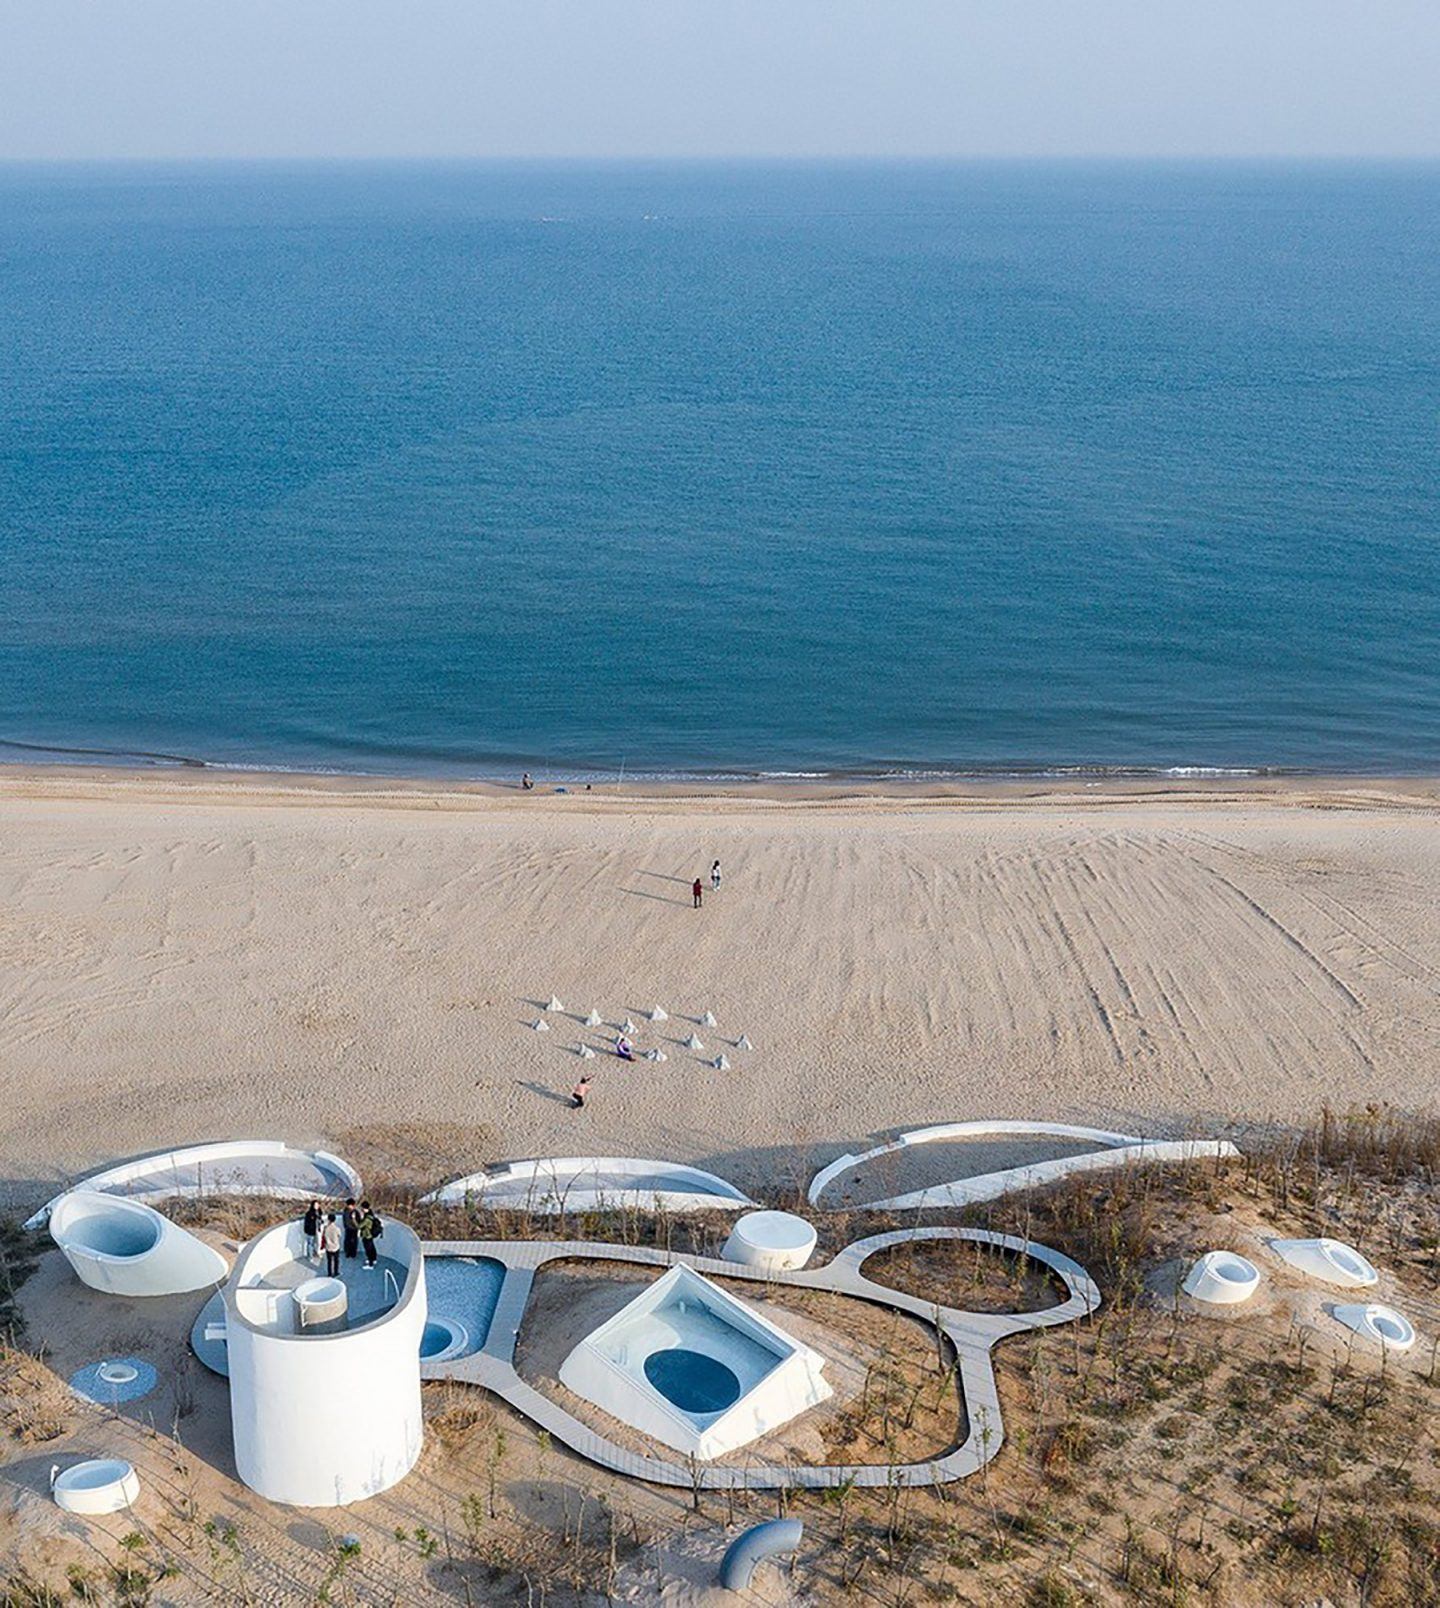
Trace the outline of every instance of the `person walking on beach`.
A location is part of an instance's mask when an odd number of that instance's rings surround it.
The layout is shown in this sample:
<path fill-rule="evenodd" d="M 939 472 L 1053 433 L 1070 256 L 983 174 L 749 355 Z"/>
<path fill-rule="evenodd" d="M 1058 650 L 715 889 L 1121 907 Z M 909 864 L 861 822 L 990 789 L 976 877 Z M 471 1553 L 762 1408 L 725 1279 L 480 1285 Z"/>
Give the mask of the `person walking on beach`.
<path fill-rule="evenodd" d="M 592 1080 L 589 1075 L 583 1075 L 572 1090 L 571 1097 L 572 1108 L 577 1110 L 584 1107 L 590 1090 Z"/>
<path fill-rule="evenodd" d="M 700 909 L 703 905 L 703 887 L 700 879 L 697 876 L 692 885 L 692 890 L 693 908 Z"/>
<path fill-rule="evenodd" d="M 305 1257 L 313 1262 L 318 1259 L 319 1249 L 319 1237 L 322 1217 L 319 1202 L 312 1199 L 308 1204 L 302 1223 L 305 1242 Z"/>
<path fill-rule="evenodd" d="M 334 1213 L 327 1214 L 320 1236 L 320 1245 L 325 1255 L 327 1277 L 339 1277 L 342 1234 Z"/>
<path fill-rule="evenodd" d="M 722 877 L 720 861 L 717 859 L 713 862 L 710 874 L 710 879 L 712 891 L 717 893 L 720 889 Z"/>
<path fill-rule="evenodd" d="M 346 1259 L 353 1259 L 359 1255 L 359 1230 L 360 1212 L 353 1197 L 349 1197 L 346 1202 L 342 1216 L 343 1230 L 343 1252 Z"/>
<path fill-rule="evenodd" d="M 378 1254 L 376 1241 L 383 1235 L 383 1224 L 367 1200 L 362 1203 L 358 1227 L 358 1233 L 364 1253 L 366 1270 L 374 1269 Z"/>

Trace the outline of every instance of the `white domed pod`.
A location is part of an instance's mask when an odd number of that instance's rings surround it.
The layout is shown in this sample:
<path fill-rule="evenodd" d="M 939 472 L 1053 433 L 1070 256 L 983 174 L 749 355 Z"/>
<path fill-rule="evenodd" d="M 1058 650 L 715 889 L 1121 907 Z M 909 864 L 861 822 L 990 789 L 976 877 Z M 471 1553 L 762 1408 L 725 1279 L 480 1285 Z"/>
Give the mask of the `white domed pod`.
<path fill-rule="evenodd" d="M 132 1297 L 183 1294 L 218 1284 L 227 1277 L 228 1264 L 218 1251 L 144 1203 L 97 1192 L 73 1190 L 60 1197 L 50 1212 L 49 1231 L 82 1283 L 106 1293 Z"/>
<path fill-rule="evenodd" d="M 1362 1337 L 1385 1349 L 1400 1352 L 1408 1351 L 1415 1345 L 1417 1337 L 1414 1327 L 1404 1315 L 1392 1307 L 1375 1303 L 1335 1305 L 1331 1314 L 1336 1320 Z"/>
<path fill-rule="evenodd" d="M 1376 1285 L 1379 1277 L 1377 1270 L 1359 1251 L 1344 1242 L 1324 1237 L 1313 1239 L 1274 1239 L 1269 1242 L 1271 1250 L 1287 1265 L 1311 1277 L 1336 1286 L 1357 1288 Z"/>
<path fill-rule="evenodd" d="M 1234 1305 L 1248 1300 L 1260 1286 L 1260 1270 L 1247 1258 L 1227 1250 L 1212 1250 L 1201 1256 L 1191 1267 L 1182 1285 L 1183 1292 L 1196 1301 L 1214 1305 Z"/>

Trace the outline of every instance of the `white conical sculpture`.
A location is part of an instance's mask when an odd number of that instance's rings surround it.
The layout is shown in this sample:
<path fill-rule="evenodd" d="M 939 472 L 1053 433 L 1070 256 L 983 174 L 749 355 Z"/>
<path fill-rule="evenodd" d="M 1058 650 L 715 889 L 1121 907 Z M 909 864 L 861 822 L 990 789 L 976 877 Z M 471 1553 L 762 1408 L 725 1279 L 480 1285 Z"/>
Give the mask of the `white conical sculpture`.
<path fill-rule="evenodd" d="M 665 1062 L 667 1059 L 666 1053 L 657 1048 L 651 1048 L 645 1052 L 645 1057 L 650 1061 L 657 1063 Z"/>
<path fill-rule="evenodd" d="M 603 1019 L 596 1009 L 592 1008 L 585 1019 L 585 1025 L 590 1028 L 595 1028 L 601 1026 Z"/>
<path fill-rule="evenodd" d="M 731 1065 L 725 1055 L 722 1053 L 717 1056 L 712 1064 L 717 1071 L 728 1071 Z"/>
<path fill-rule="evenodd" d="M 708 1028 L 713 1028 L 718 1025 L 717 1020 L 712 1012 L 707 1009 L 700 1020 L 700 1024 Z"/>
<path fill-rule="evenodd" d="M 627 1036 L 633 1036 L 639 1030 L 628 1015 L 621 1025 L 620 1032 Z"/>
<path fill-rule="evenodd" d="M 556 995 L 552 994 L 546 1007 L 549 1012 L 562 1012 L 564 1008 L 562 1003 Z"/>
<path fill-rule="evenodd" d="M 586 1044 L 582 1044 L 578 1046 L 577 1053 L 581 1059 L 593 1059 L 596 1053 Z"/>
<path fill-rule="evenodd" d="M 536 1019 L 532 1025 L 535 1031 L 541 1033 L 545 1033 L 550 1031 L 549 1023 L 543 1016 Z"/>
<path fill-rule="evenodd" d="M 655 1023 L 663 1022 L 668 1020 L 668 1014 L 660 1005 L 655 1004 L 649 1014 L 650 1020 Z"/>
<path fill-rule="evenodd" d="M 742 1034 L 736 1042 L 735 1046 L 738 1050 L 745 1051 L 749 1051 L 753 1049 L 753 1044 L 748 1035 Z"/>
<path fill-rule="evenodd" d="M 684 1042 L 684 1047 L 689 1050 L 694 1051 L 702 1051 L 705 1047 L 703 1043 L 693 1031 Z"/>

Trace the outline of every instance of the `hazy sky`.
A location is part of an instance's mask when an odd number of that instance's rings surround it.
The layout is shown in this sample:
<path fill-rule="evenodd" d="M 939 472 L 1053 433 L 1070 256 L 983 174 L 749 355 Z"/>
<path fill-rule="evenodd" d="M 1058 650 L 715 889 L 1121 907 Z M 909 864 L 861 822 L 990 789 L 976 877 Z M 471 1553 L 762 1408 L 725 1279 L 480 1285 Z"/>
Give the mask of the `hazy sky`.
<path fill-rule="evenodd" d="M 0 0 L 0 158 L 98 157 L 804 155 L 1440 155 L 1440 0 Z"/>

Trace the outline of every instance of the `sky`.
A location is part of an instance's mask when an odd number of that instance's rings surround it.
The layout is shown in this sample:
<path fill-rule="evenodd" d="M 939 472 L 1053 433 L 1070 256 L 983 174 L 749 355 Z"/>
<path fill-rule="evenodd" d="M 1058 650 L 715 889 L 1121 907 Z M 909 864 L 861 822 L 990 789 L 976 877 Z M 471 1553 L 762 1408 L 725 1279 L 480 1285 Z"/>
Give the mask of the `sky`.
<path fill-rule="evenodd" d="M 0 160 L 51 159 L 658 157 L 1440 156 L 1440 0 L 0 0 Z"/>

